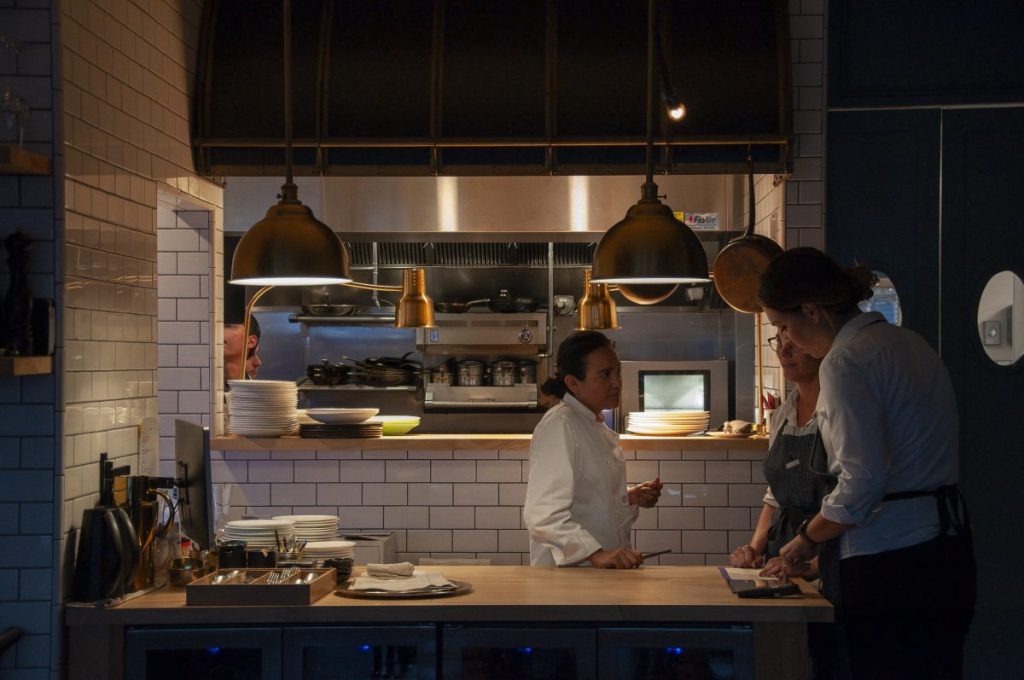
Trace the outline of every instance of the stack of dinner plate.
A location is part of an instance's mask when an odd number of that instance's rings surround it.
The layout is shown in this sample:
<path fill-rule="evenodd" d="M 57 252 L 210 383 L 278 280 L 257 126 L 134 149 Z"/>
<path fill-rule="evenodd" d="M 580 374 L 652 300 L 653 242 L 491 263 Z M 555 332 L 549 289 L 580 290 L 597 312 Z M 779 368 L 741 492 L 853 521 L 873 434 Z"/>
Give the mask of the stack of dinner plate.
<path fill-rule="evenodd" d="M 316 560 L 354 558 L 354 541 L 333 540 L 329 541 L 311 542 L 306 545 L 303 551 L 303 558 Z"/>
<path fill-rule="evenodd" d="M 671 411 L 656 411 L 630 412 L 627 419 L 626 428 L 628 432 L 644 435 L 666 436 L 683 435 L 707 429 L 710 412 L 698 410 L 675 410 Z"/>
<path fill-rule="evenodd" d="M 337 536 L 339 524 L 339 517 L 332 515 L 286 515 L 282 516 L 275 516 L 274 519 L 293 522 L 295 529 L 295 538 L 304 539 L 310 542 L 329 541 Z"/>
<path fill-rule="evenodd" d="M 295 527 L 293 522 L 280 519 L 250 519 L 228 521 L 223 531 L 223 538 L 230 540 L 243 540 L 248 548 L 256 549 L 263 548 L 276 549 L 278 545 L 278 538 L 282 541 L 294 539 L 295 535 Z"/>
<path fill-rule="evenodd" d="M 226 396 L 227 400 L 229 431 L 238 435 L 253 437 L 275 437 L 293 432 L 298 429 L 297 398 L 298 394 L 296 382 L 290 381 L 262 380 L 232 380 L 228 382 L 230 389 Z"/>

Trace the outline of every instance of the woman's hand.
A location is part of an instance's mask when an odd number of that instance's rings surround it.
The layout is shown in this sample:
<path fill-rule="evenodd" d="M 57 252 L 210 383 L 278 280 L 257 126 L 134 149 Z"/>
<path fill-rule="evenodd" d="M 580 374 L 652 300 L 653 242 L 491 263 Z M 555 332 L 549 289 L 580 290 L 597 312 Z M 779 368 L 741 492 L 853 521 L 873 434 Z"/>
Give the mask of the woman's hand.
<path fill-rule="evenodd" d="M 808 564 L 817 554 L 817 547 L 798 534 L 780 550 L 780 557 L 787 575 L 800 576 L 806 571 Z"/>
<path fill-rule="evenodd" d="M 788 568 L 785 562 L 782 558 L 777 556 L 770 559 L 760 573 L 759 576 L 780 578 L 799 577 L 808 580 L 814 579 L 818 577 L 818 558 L 816 557 L 810 561 L 799 565 Z"/>
<path fill-rule="evenodd" d="M 643 560 L 639 552 L 625 546 L 609 550 L 599 550 L 593 554 L 588 558 L 592 566 L 599 568 L 622 569 L 627 569 L 639 567 L 642 564 Z"/>
<path fill-rule="evenodd" d="M 660 497 L 663 486 L 659 477 L 652 480 L 648 481 L 629 488 L 627 492 L 628 500 L 631 505 L 637 505 L 644 508 L 654 507 L 657 503 Z"/>
<path fill-rule="evenodd" d="M 756 568 L 764 565 L 764 555 L 758 553 L 749 545 L 745 545 L 738 548 L 731 554 L 730 559 L 731 566 L 742 568 Z"/>

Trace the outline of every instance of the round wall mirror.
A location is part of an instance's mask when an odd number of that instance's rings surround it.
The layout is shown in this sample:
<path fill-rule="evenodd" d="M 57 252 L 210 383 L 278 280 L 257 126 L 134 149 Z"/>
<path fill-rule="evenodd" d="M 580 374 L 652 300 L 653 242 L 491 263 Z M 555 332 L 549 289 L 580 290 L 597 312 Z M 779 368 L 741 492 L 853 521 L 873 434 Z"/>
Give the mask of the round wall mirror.
<path fill-rule="evenodd" d="M 894 285 L 889 276 L 882 272 L 875 269 L 874 273 L 878 277 L 878 281 L 872 289 L 873 293 L 872 297 L 859 303 L 859 307 L 863 312 L 876 311 L 882 314 L 890 324 L 900 326 L 902 322 L 902 314 L 899 297 Z"/>
<path fill-rule="evenodd" d="M 990 359 L 998 365 L 1010 366 L 1017 362 L 1024 351 L 1024 284 L 1019 276 L 1010 271 L 1001 271 L 990 278 L 982 292 L 977 311 L 977 320 L 979 336 L 983 348 Z"/>

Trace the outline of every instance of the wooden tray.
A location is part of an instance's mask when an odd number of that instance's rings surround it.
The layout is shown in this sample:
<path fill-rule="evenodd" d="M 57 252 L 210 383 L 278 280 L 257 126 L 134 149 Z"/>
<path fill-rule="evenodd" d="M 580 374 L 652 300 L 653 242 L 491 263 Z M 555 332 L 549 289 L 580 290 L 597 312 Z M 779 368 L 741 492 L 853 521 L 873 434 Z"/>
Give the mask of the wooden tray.
<path fill-rule="evenodd" d="M 186 604 L 202 606 L 270 605 L 304 605 L 313 603 L 336 588 L 336 568 L 300 569 L 292 579 L 285 583 L 267 583 L 270 574 L 278 569 L 256 569 L 248 568 L 236 570 L 242 573 L 240 578 L 225 583 L 213 584 L 214 579 L 219 575 L 231 573 L 235 569 L 221 569 L 186 585 Z M 309 583 L 293 583 L 294 578 L 303 577 L 313 572 L 318 576 Z"/>

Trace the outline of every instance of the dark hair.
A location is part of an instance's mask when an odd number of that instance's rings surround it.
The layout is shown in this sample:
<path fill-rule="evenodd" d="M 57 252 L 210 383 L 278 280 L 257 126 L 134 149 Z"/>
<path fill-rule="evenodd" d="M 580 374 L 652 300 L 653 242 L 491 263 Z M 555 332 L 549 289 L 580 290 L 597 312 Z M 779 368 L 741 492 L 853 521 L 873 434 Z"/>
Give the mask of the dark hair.
<path fill-rule="evenodd" d="M 605 347 L 612 347 L 611 340 L 598 331 L 587 330 L 574 332 L 565 339 L 559 347 L 556 359 L 556 374 L 541 385 L 541 392 L 547 395 L 562 398 L 568 390 L 564 382 L 566 376 L 571 375 L 581 380 L 586 377 L 586 357 L 596 350 Z"/>
<path fill-rule="evenodd" d="M 860 301 L 869 299 L 873 294 L 872 287 L 878 280 L 870 268 L 861 265 L 845 268 L 840 267 L 830 256 L 815 248 L 801 247 L 786 251 L 774 258 L 761 276 L 757 298 L 762 307 L 779 311 L 788 311 L 799 307 L 804 304 L 816 304 L 840 314 L 848 313 L 854 310 Z"/>

